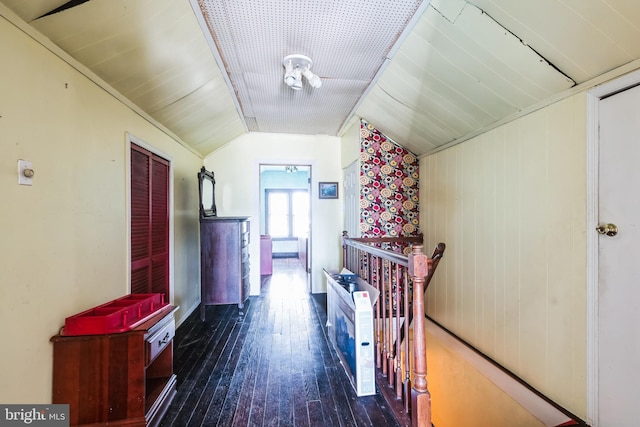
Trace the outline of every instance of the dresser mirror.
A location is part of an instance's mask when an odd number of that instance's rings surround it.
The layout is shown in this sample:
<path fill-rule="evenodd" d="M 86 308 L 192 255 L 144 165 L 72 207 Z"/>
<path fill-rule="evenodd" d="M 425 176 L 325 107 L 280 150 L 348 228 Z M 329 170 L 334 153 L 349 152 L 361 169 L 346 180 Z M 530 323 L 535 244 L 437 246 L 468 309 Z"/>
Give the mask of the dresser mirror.
<path fill-rule="evenodd" d="M 198 174 L 200 207 L 200 218 L 209 217 L 213 217 L 217 216 L 217 213 L 215 201 L 215 184 L 214 173 L 206 170 L 203 166 Z"/>

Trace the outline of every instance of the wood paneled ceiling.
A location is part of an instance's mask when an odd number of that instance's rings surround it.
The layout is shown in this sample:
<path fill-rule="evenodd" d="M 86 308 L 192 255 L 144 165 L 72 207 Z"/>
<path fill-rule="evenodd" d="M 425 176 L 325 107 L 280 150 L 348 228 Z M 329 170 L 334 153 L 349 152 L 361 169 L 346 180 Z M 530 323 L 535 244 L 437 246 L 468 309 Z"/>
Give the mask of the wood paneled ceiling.
<path fill-rule="evenodd" d="M 157 0 L 0 0 L 5 6 L 183 140 L 204 157 L 245 132 L 259 132 L 339 135 L 348 123 L 361 117 L 418 156 L 477 132 L 544 101 L 568 89 L 640 58 L 640 2 L 621 0 L 434 0 L 371 1 L 363 0 Z M 314 89 L 307 84 L 295 92 L 283 83 L 282 57 L 294 52 L 312 57 L 312 70 L 322 78 L 322 88 Z"/>

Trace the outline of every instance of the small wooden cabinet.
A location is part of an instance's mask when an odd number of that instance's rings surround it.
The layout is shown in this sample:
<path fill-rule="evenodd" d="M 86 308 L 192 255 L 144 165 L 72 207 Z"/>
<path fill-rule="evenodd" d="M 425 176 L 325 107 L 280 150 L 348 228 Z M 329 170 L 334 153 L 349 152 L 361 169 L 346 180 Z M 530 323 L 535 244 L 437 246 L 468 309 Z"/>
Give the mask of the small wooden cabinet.
<path fill-rule="evenodd" d="M 52 404 L 70 404 L 70 425 L 157 426 L 176 393 L 176 377 L 173 371 L 173 338 L 175 334 L 174 314 L 178 307 L 166 306 L 144 322 L 127 332 L 108 334 L 72 336 L 58 335 L 51 338 L 53 345 L 53 381 Z"/>
<path fill-rule="evenodd" d="M 201 319 L 205 320 L 205 305 L 226 304 L 237 304 L 242 311 L 244 302 L 249 295 L 250 290 L 249 279 L 249 217 L 202 217 L 200 221 L 201 263 Z"/>

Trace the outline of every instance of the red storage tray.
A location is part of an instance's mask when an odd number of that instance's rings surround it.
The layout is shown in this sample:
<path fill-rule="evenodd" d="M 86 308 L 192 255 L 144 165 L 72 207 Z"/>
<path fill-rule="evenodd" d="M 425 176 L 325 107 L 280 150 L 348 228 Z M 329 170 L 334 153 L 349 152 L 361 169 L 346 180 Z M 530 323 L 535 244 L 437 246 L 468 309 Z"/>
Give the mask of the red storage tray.
<path fill-rule="evenodd" d="M 80 313 L 66 318 L 61 335 L 93 335 L 125 332 L 130 330 L 151 316 L 160 309 L 167 305 L 164 300 L 164 294 L 158 293 L 148 294 L 130 294 Z"/>

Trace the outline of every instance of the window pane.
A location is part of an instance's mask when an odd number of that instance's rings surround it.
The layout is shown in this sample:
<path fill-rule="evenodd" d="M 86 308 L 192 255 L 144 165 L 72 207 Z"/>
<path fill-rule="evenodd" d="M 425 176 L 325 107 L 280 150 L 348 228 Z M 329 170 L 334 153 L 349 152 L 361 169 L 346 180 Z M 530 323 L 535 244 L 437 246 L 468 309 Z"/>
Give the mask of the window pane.
<path fill-rule="evenodd" d="M 268 192 L 268 207 L 269 217 L 267 217 L 269 234 L 273 237 L 289 237 L 289 223 L 290 219 L 289 214 L 289 209 L 288 194 L 283 192 Z"/>
<path fill-rule="evenodd" d="M 309 229 L 309 197 L 307 191 L 298 191 L 292 193 L 292 201 L 293 233 L 294 237 L 307 237 Z"/>

